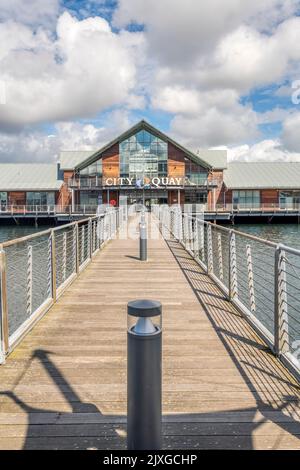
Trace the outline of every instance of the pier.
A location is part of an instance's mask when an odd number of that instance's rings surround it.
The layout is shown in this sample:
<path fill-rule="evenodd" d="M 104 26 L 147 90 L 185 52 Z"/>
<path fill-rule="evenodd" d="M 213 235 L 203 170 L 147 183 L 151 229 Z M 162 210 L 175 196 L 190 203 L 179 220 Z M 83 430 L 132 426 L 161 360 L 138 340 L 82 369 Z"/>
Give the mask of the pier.
<path fill-rule="evenodd" d="M 138 298 L 153 298 L 161 301 L 163 306 L 163 447 L 170 449 L 300 449 L 300 406 L 299 363 L 295 351 L 299 328 L 292 320 L 289 305 L 295 292 L 287 289 L 292 277 L 298 278 L 298 251 L 267 242 L 263 243 L 254 237 L 216 226 L 177 211 L 171 214 L 157 210 L 147 216 L 148 228 L 159 235 L 148 239 L 148 262 L 140 262 L 138 254 L 138 238 L 123 237 L 122 230 L 127 215 L 116 210 L 100 217 L 93 217 L 27 237 L 17 243 L 8 241 L 1 246 L 2 342 L 2 364 L 0 368 L 0 449 L 126 449 L 126 306 L 128 301 Z M 256 256 L 268 274 L 261 283 Z M 129 219 L 136 234 L 140 218 L 139 213 Z M 46 253 L 39 268 L 34 261 L 42 253 Z M 12 291 L 23 299 L 23 305 L 17 304 Z M 24 266 L 17 278 L 12 273 Z"/>

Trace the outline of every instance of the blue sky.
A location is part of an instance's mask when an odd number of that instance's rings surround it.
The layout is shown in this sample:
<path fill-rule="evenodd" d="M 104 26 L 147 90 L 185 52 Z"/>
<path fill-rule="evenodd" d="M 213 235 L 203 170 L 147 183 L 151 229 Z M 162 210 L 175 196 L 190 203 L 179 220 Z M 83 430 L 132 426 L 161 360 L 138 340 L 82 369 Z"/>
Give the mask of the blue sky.
<path fill-rule="evenodd" d="M 191 149 L 218 147 L 227 148 L 231 159 L 258 160 L 294 160 L 300 158 L 300 139 L 298 130 L 300 123 L 299 102 L 291 99 L 300 87 L 299 47 L 300 35 L 299 0 L 265 0 L 261 2 L 228 0 L 187 0 L 163 0 L 150 2 L 145 0 L 30 0 L 26 4 L 21 0 L 2 0 L 0 10 L 0 161 L 38 160 L 45 161 L 57 158 L 62 149 L 97 148 L 141 119 L 147 120 Z"/>

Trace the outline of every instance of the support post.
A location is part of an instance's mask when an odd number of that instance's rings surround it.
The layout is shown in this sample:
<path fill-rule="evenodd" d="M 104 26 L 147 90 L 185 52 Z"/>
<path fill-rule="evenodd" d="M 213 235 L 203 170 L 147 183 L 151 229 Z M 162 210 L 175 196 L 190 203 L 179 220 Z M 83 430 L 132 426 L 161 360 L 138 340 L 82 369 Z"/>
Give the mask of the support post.
<path fill-rule="evenodd" d="M 207 226 L 207 270 L 208 274 L 214 273 L 213 272 L 213 258 L 212 239 L 212 231 L 211 226 L 209 223 Z"/>
<path fill-rule="evenodd" d="M 81 265 L 84 261 L 85 244 L 85 227 L 83 223 L 81 230 Z"/>
<path fill-rule="evenodd" d="M 55 237 L 55 233 L 52 229 L 51 234 L 51 253 L 52 273 L 52 297 L 54 302 L 56 302 L 57 298 L 57 291 L 56 272 L 56 256 Z"/>
<path fill-rule="evenodd" d="M 7 270 L 6 259 L 6 254 L 2 246 L 0 246 L 0 322 L 1 333 L 0 358 L 0 363 L 5 363 L 5 358 L 9 348 L 9 334 L 8 313 L 7 290 L 7 278 L 6 274 Z"/>
<path fill-rule="evenodd" d="M 88 255 L 91 260 L 92 256 L 92 240 L 93 236 L 92 229 L 92 220 L 93 219 L 89 218 L 88 227 Z"/>
<path fill-rule="evenodd" d="M 286 275 L 286 269 L 285 252 L 279 244 L 275 251 L 275 299 L 274 298 L 275 314 L 274 320 L 275 352 L 277 356 L 279 356 L 289 351 L 289 339 L 288 316 L 287 296 Z"/>
<path fill-rule="evenodd" d="M 128 357 L 127 366 L 127 450 L 161 450 L 162 406 L 162 372 L 161 368 L 162 358 L 162 334 L 161 321 L 162 307 L 160 302 L 149 300 L 137 300 L 128 303 L 127 309 L 128 315 L 127 344 L 127 353 Z M 136 323 L 132 325 L 131 322 L 136 318 Z"/>
<path fill-rule="evenodd" d="M 78 222 L 76 222 L 75 227 L 75 237 L 76 243 L 75 241 L 76 246 L 75 251 L 75 264 L 76 274 L 80 273 L 79 272 L 80 261 L 79 258 L 79 227 Z"/>
<path fill-rule="evenodd" d="M 229 300 L 232 300 L 239 296 L 238 295 L 237 272 L 236 259 L 236 246 L 235 233 L 232 231 L 230 231 L 229 236 Z"/>
<path fill-rule="evenodd" d="M 256 309 L 255 296 L 254 286 L 253 269 L 252 259 L 251 246 L 248 244 L 246 247 L 247 261 L 248 279 L 249 295 L 250 305 L 250 309 L 252 313 L 255 313 Z"/>
<path fill-rule="evenodd" d="M 63 234 L 63 261 L 62 259 L 63 265 L 63 281 L 67 280 L 66 279 L 66 275 L 67 257 L 67 234 L 65 231 Z"/>
<path fill-rule="evenodd" d="M 222 282 L 224 278 L 223 267 L 223 260 L 222 243 L 222 237 L 220 233 L 218 233 L 218 238 L 217 236 L 218 244 L 218 254 L 219 272 L 219 277 Z"/>
<path fill-rule="evenodd" d="M 147 261 L 147 225 L 145 221 L 145 214 L 144 216 L 141 220 L 140 227 L 140 261 Z"/>
<path fill-rule="evenodd" d="M 33 268 L 32 259 L 32 247 L 30 244 L 27 249 L 27 287 L 26 291 L 27 303 L 27 309 L 26 307 L 27 314 L 29 317 L 32 313 L 32 266 Z"/>

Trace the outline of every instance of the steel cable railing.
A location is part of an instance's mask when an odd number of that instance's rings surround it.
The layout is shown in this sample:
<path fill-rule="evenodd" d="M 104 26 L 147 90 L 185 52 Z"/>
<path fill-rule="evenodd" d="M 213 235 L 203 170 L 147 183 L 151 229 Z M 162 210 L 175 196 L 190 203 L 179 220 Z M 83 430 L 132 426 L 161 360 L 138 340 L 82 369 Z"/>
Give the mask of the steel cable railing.
<path fill-rule="evenodd" d="M 122 210 L 110 209 L 101 215 L 78 221 L 21 238 L 2 243 L 0 247 L 0 347 L 0 363 L 4 361 L 6 356 L 29 330 L 38 319 L 40 319 L 91 260 L 105 242 L 114 237 L 120 225 L 125 219 Z"/>
<path fill-rule="evenodd" d="M 300 373 L 300 251 L 295 249 L 247 234 L 210 223 L 190 213 L 183 213 L 178 206 L 163 209 L 158 207 L 154 209 L 155 215 L 159 218 L 163 234 L 165 238 L 171 235 L 177 239 L 224 292 L 227 297 L 239 310 L 280 359 L 299 377 Z"/>

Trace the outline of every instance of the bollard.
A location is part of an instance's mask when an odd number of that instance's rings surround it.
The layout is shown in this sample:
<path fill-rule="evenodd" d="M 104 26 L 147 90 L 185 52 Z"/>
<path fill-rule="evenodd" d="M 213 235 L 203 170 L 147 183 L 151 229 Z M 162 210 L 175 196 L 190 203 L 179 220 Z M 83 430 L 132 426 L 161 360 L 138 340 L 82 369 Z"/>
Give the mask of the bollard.
<path fill-rule="evenodd" d="M 145 215 L 143 212 L 142 215 L 140 225 L 140 261 L 147 261 L 147 225 L 145 221 Z"/>
<path fill-rule="evenodd" d="M 128 357 L 127 366 L 127 450 L 161 450 L 162 404 L 162 371 L 161 367 L 162 357 L 162 334 L 161 321 L 162 307 L 160 302 L 151 300 L 137 300 L 128 303 L 128 317 L 127 350 Z M 153 317 L 156 317 L 156 322 Z"/>

